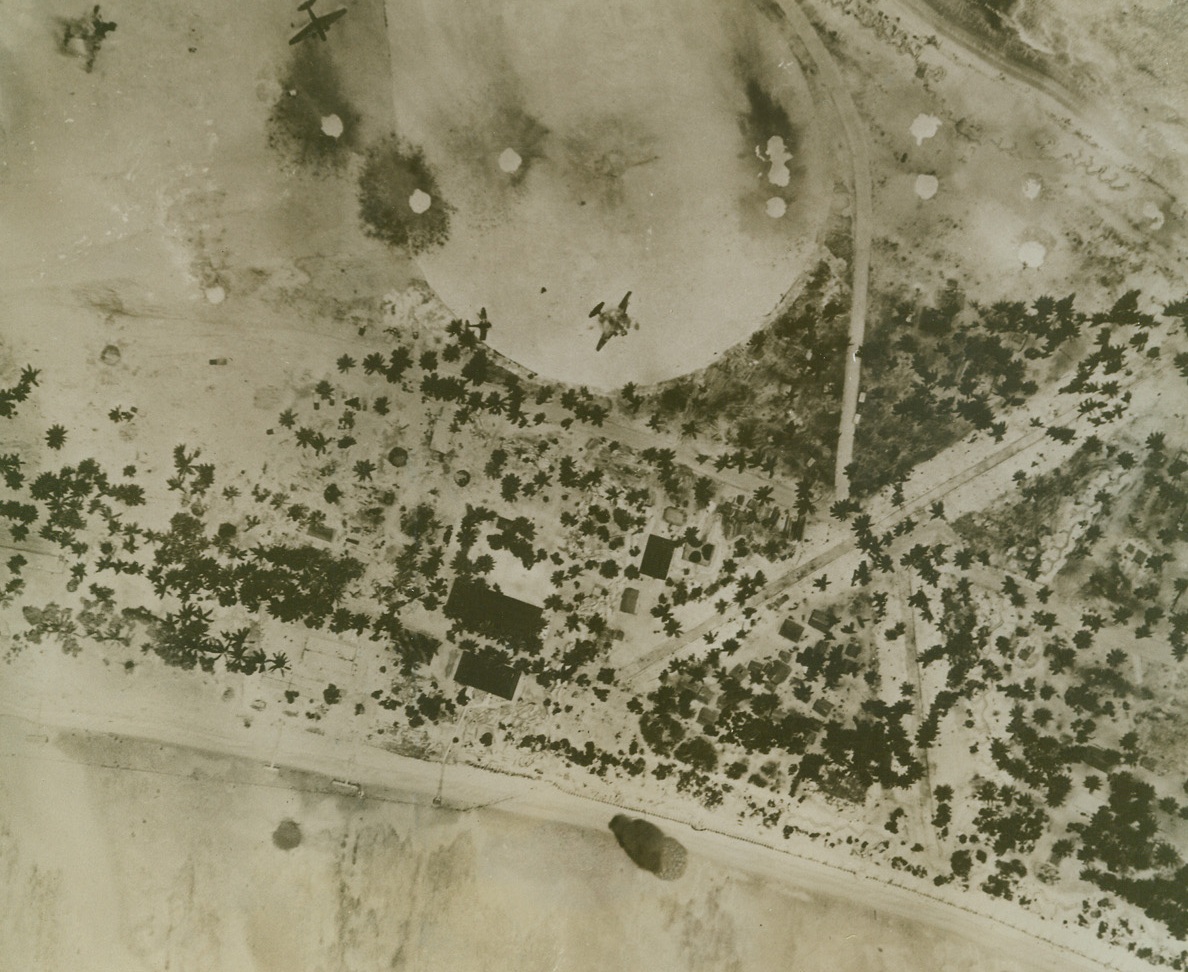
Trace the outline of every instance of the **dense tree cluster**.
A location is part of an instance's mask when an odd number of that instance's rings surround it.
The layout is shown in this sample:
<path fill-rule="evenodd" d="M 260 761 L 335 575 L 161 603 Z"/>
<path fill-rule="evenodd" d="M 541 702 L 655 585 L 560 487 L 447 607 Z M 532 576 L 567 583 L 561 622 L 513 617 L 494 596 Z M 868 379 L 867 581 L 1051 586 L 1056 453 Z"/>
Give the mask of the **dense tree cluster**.
<path fill-rule="evenodd" d="M 725 446 L 713 463 L 719 471 L 734 467 L 803 477 L 814 469 L 829 468 L 835 450 L 848 330 L 848 292 L 828 262 L 823 262 L 816 267 L 798 298 L 768 326 L 756 332 L 746 344 L 733 348 L 699 374 L 671 380 L 642 395 L 631 385 L 621 390 L 621 403 L 631 415 L 650 414 L 648 426 L 656 430 L 677 429 L 683 437 L 711 437 Z"/>

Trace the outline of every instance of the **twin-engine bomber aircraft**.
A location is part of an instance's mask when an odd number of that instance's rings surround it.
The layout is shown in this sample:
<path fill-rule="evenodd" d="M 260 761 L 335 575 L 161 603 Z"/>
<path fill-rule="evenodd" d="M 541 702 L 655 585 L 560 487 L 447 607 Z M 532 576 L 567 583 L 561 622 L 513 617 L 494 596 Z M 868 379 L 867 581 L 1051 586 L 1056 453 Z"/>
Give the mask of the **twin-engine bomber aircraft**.
<path fill-rule="evenodd" d="M 290 45 L 294 45 L 314 35 L 319 36 L 324 42 L 327 38 L 326 28 L 328 27 L 347 13 L 347 9 L 343 7 L 323 16 L 315 15 L 312 8 L 316 0 L 305 0 L 299 5 L 298 10 L 307 12 L 311 21 L 290 39 Z"/>
<path fill-rule="evenodd" d="M 608 342 L 612 338 L 626 334 L 632 323 L 627 313 L 627 307 L 632 291 L 628 291 L 620 302 L 617 308 L 606 310 L 604 302 L 599 302 L 589 314 L 589 318 L 598 318 L 602 331 L 601 335 L 595 350 L 600 351 Z"/>

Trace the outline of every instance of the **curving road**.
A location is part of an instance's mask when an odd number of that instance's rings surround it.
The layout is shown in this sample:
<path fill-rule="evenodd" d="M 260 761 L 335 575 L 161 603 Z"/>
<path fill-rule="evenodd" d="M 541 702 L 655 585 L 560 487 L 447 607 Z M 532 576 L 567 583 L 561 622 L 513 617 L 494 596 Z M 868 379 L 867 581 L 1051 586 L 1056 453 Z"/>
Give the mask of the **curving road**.
<path fill-rule="evenodd" d="M 838 498 L 848 498 L 850 486 L 846 468 L 853 460 L 854 430 L 859 395 L 860 367 L 859 353 L 864 341 L 868 296 L 873 214 L 871 161 L 865 135 L 865 127 L 839 69 L 809 20 L 795 0 L 755 0 L 759 5 L 783 21 L 807 50 L 818 78 L 827 91 L 843 129 L 852 166 L 852 261 L 851 303 L 847 352 L 835 470 L 835 491 Z"/>
<path fill-rule="evenodd" d="M 1099 104 L 1089 97 L 1065 87 L 1059 80 L 1040 69 L 1021 63 L 1006 56 L 984 37 L 948 19 L 927 0 L 891 0 L 891 4 L 916 17 L 940 38 L 965 51 L 1002 75 L 1025 87 L 1045 100 L 1055 115 L 1063 114 L 1072 123 L 1088 127 L 1090 131 L 1081 133 L 1087 145 L 1112 157 L 1109 164 L 1119 166 L 1131 175 L 1172 197 L 1177 195 L 1146 169 L 1138 167 L 1127 145 L 1126 134 L 1115 130 L 1107 120 Z"/>

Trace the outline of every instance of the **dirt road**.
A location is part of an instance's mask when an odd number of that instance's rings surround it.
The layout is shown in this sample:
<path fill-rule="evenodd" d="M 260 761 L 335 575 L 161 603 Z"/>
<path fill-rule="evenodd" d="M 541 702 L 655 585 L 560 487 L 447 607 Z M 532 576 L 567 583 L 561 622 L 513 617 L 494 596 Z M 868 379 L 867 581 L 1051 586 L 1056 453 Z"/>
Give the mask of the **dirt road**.
<path fill-rule="evenodd" d="M 871 165 L 864 125 L 839 70 L 805 14 L 794 0 L 782 0 L 777 4 L 760 2 L 762 8 L 782 11 L 784 21 L 808 51 L 819 78 L 829 95 L 844 132 L 852 168 L 852 274 L 849 331 L 835 472 L 835 489 L 839 499 L 849 496 L 849 478 L 845 470 L 853 460 L 854 420 L 857 411 L 861 368 L 859 353 L 865 334 L 870 268 L 873 211 Z"/>
<path fill-rule="evenodd" d="M 278 738 L 264 727 L 245 728 L 238 713 L 192 682 L 193 674 L 170 677 L 159 694 L 113 690 L 123 673 L 96 671 L 83 676 L 78 667 L 86 662 L 49 654 L 0 686 L 0 737 L 6 752 L 14 740 L 49 739 L 60 729 L 105 733 L 223 755 L 320 775 L 329 780 L 350 779 L 373 797 L 430 806 L 439 792 L 441 764 L 405 757 L 354 739 L 304 731 L 299 724 L 287 723 Z M 1050 932 L 1065 939 L 1048 941 L 988 916 L 854 870 L 850 859 L 814 860 L 730 832 L 730 821 L 715 821 L 707 812 L 701 820 L 666 817 L 668 829 L 697 856 L 805 891 L 839 898 L 979 943 L 1026 969 L 1078 969 L 1123 968 L 1112 955 L 1105 965 L 1076 952 L 1076 936 L 1055 928 Z M 541 821 L 553 821 L 602 830 L 617 809 L 657 818 L 652 809 L 625 805 L 593 781 L 579 793 L 549 781 L 510 775 L 461 764 L 446 767 L 441 804 L 464 812 L 497 805 L 501 811 Z M 1043 923 L 1036 918 L 1030 931 L 1045 934 Z M 1028 919 L 1023 913 L 1006 912 L 1014 920 Z"/>

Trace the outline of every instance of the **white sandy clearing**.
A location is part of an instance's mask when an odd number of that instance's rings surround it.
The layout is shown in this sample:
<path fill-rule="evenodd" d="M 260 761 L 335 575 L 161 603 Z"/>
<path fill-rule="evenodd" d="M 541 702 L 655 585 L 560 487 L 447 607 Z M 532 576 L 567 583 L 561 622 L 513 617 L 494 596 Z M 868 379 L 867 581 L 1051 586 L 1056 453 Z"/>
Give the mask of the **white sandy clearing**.
<path fill-rule="evenodd" d="M 928 200 L 933 198 L 937 193 L 939 186 L 939 181 L 935 175 L 927 174 L 919 174 L 916 178 L 914 186 L 915 193 L 921 200 Z"/>
<path fill-rule="evenodd" d="M 225 289 L 219 285 L 215 285 L 205 288 L 204 293 L 205 298 L 211 305 L 219 305 L 225 300 L 226 294 Z"/>
<path fill-rule="evenodd" d="M 1038 198 L 1042 191 L 1042 180 L 1037 176 L 1032 175 L 1025 178 L 1022 189 L 1023 196 L 1029 200 L 1034 200 Z"/>
<path fill-rule="evenodd" d="M 387 0 L 394 89 L 400 93 L 402 132 L 423 150 L 437 177 L 441 198 L 452 206 L 448 242 L 418 256 L 418 267 L 440 300 L 457 316 L 471 316 L 483 305 L 496 325 L 489 337 L 491 347 L 541 375 L 598 388 L 656 382 L 700 367 L 758 327 L 811 258 L 831 197 L 819 191 L 832 143 L 816 131 L 811 91 L 795 64 L 778 70 L 788 45 L 751 6 L 696 0 L 682 5 L 531 0 L 511 5 L 485 0 L 466 5 L 465 17 L 439 17 L 433 5 Z M 768 181 L 769 169 L 782 181 L 781 166 L 755 162 L 772 132 L 744 142 L 736 118 L 747 109 L 746 91 L 736 76 L 737 37 L 759 36 L 753 71 L 791 117 L 799 137 L 780 220 L 767 216 L 762 206 L 777 187 Z M 587 313 L 600 301 L 617 301 L 631 289 L 631 316 L 640 328 L 598 351 Z M 479 90 L 504 91 L 504 73 L 516 76 L 515 98 L 459 114 Z M 532 160 L 515 184 L 492 164 L 509 145 Z M 523 131 L 506 121 L 527 113 L 532 125 Z M 785 154 L 793 145 L 783 132 Z"/>
<path fill-rule="evenodd" d="M 767 143 L 766 154 L 771 166 L 767 178 L 770 183 L 781 187 L 788 187 L 790 180 L 790 171 L 786 163 L 792 159 L 792 154 L 787 150 L 783 138 L 777 135 L 770 138 Z"/>
<path fill-rule="evenodd" d="M 1032 240 L 1022 243 L 1018 250 L 1018 256 L 1025 268 L 1038 268 L 1042 266 L 1045 260 L 1047 251 L 1043 244 Z"/>
<path fill-rule="evenodd" d="M 1150 230 L 1158 230 L 1162 228 L 1165 222 L 1165 215 L 1156 203 L 1149 201 L 1143 205 L 1142 214 L 1151 223 Z"/>
<path fill-rule="evenodd" d="M 767 200 L 765 208 L 768 215 L 773 218 L 780 218 L 784 216 L 787 210 L 787 204 L 781 197 L 773 196 Z"/>
<path fill-rule="evenodd" d="M 321 129 L 323 133 L 332 138 L 338 138 L 344 133 L 344 125 L 341 118 L 336 114 L 332 114 L 325 116 L 321 119 Z"/>
<path fill-rule="evenodd" d="M 921 145 L 923 141 L 934 136 L 942 123 L 939 117 L 922 113 L 914 119 L 908 131 L 916 140 L 917 145 Z"/>
<path fill-rule="evenodd" d="M 413 212 L 417 214 L 421 214 L 427 211 L 431 206 L 433 198 L 422 190 L 416 189 L 409 198 L 409 205 Z"/>
<path fill-rule="evenodd" d="M 515 149 L 508 147 L 503 151 L 499 157 L 499 168 L 504 172 L 510 174 L 517 172 L 522 164 L 522 158 Z"/>

